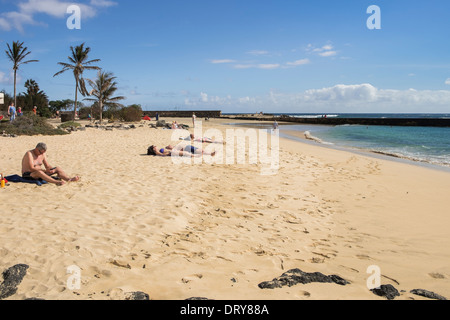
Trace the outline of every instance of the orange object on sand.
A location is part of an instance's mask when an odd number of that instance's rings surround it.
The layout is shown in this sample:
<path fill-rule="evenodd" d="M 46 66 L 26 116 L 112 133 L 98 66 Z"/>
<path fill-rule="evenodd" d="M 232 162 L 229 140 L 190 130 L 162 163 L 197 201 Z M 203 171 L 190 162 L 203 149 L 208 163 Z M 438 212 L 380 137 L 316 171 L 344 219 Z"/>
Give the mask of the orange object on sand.
<path fill-rule="evenodd" d="M 144 119 L 142 120 L 151 121 L 151 118 L 147 116 L 146 116 L 142 118 Z"/>
<path fill-rule="evenodd" d="M 4 188 L 8 181 L 4 178 L 3 174 L 1 174 L 0 180 L 1 188 Z"/>

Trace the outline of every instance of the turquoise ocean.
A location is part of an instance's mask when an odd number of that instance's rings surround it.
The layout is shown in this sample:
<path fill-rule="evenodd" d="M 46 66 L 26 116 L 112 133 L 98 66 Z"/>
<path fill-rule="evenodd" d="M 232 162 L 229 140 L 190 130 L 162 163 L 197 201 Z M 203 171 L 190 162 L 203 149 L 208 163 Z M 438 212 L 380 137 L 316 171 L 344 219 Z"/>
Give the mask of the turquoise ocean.
<path fill-rule="evenodd" d="M 280 126 L 280 136 L 292 139 L 299 139 L 287 134 L 288 131 L 308 132 L 310 136 L 320 144 L 327 146 L 341 148 L 356 151 L 362 151 L 385 155 L 418 163 L 429 164 L 443 167 L 450 168 L 450 127 L 426 127 L 381 126 L 351 125 L 328 126 L 317 125 L 290 124 Z M 420 118 L 443 119 L 450 119 L 450 114 L 333 114 L 326 117 L 359 118 Z M 325 115 L 319 114 L 285 114 L 294 117 L 302 117 L 307 118 L 322 117 Z"/>

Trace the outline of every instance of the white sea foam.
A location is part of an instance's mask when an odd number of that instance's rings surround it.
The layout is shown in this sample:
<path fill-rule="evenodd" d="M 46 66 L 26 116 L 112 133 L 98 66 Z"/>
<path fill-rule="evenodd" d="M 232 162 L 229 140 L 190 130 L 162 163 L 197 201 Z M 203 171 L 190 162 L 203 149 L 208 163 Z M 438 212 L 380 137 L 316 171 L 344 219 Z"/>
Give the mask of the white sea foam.
<path fill-rule="evenodd" d="M 317 142 L 321 144 L 329 145 L 333 145 L 333 143 L 326 142 L 319 138 L 312 135 L 311 134 L 309 131 L 306 131 L 304 134 L 306 139 L 309 140 L 311 140 Z"/>
<path fill-rule="evenodd" d="M 322 115 L 293 115 L 290 117 L 299 118 L 305 118 L 309 119 L 322 118 L 336 118 L 340 116 L 338 115 L 332 115 L 324 114 Z"/>

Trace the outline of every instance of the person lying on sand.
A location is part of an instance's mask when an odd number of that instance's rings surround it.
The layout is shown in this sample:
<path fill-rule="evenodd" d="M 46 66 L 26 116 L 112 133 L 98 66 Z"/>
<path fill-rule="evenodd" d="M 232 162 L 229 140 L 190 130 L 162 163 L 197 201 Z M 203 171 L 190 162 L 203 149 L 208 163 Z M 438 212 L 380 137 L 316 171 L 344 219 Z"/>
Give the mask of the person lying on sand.
<path fill-rule="evenodd" d="M 165 147 L 166 148 L 159 148 L 153 145 L 152 146 L 148 148 L 148 155 L 161 156 L 178 156 L 180 157 L 185 156 L 189 156 L 193 157 L 205 155 L 215 156 L 215 152 L 210 153 L 203 150 L 190 145 L 184 146 L 181 150 L 180 148 L 176 148 L 170 145 Z"/>
<path fill-rule="evenodd" d="M 189 140 L 197 142 L 208 143 L 225 144 L 227 144 L 223 141 L 217 141 L 207 137 L 197 138 L 193 135 L 195 134 L 189 134 L 191 135 L 185 138 L 180 137 L 180 140 Z"/>
<path fill-rule="evenodd" d="M 37 180 L 40 179 L 60 186 L 65 184 L 67 182 L 75 182 L 81 179 L 77 176 L 72 178 L 68 177 L 64 171 L 59 167 L 52 167 L 47 160 L 46 155 L 47 147 L 45 143 L 39 143 L 36 148 L 27 152 L 24 156 L 22 162 L 22 174 L 23 178 L 28 179 L 33 179 Z M 52 177 L 53 175 L 57 175 L 60 180 L 58 180 Z M 44 166 L 45 170 L 41 167 Z"/>

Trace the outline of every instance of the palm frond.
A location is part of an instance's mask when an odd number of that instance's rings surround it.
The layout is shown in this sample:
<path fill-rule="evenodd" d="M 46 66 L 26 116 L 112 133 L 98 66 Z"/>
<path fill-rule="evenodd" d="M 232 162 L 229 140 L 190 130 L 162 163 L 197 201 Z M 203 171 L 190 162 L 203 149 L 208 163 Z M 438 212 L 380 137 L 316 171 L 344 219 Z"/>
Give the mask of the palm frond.
<path fill-rule="evenodd" d="M 23 64 L 27 64 L 33 62 L 38 62 L 38 60 L 32 60 L 24 61 L 24 59 L 32 52 L 28 51 L 28 48 L 23 46 L 24 42 L 15 41 L 17 42 L 13 42 L 12 47 L 8 44 L 7 45 L 8 50 L 5 51 L 9 59 L 13 62 L 14 66 L 12 69 L 17 70 L 20 65 Z"/>
<path fill-rule="evenodd" d="M 97 63 L 95 62 L 99 62 L 102 60 L 98 59 L 93 59 L 95 60 L 91 60 L 83 63 L 86 65 L 87 64 Z"/>

